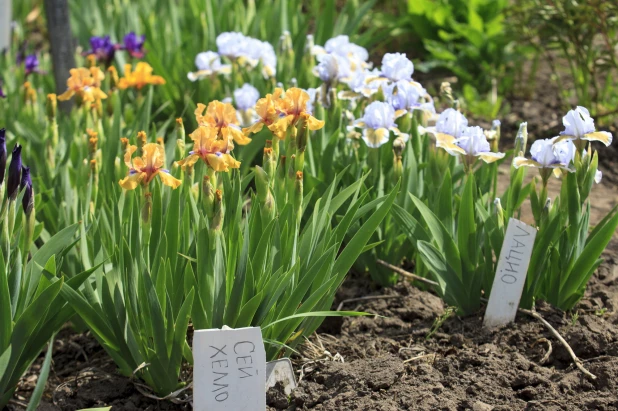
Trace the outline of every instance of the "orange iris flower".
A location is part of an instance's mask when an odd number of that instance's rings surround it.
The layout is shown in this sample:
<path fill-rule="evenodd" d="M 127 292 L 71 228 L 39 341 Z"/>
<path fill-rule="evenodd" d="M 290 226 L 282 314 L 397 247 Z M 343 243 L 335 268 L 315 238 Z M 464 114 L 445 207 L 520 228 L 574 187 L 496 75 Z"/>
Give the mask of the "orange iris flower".
<path fill-rule="evenodd" d="M 124 159 L 125 163 L 129 169 L 129 175 L 123 179 L 119 181 L 120 186 L 128 190 L 133 190 L 140 184 L 147 186 L 156 176 L 160 177 L 162 183 L 176 189 L 182 182 L 174 177 L 168 171 L 163 168 L 165 163 L 165 153 L 164 148 L 159 144 L 153 143 L 149 143 L 142 146 L 143 156 L 132 158 L 133 153 L 137 150 L 137 146 L 133 145 L 129 145 L 126 149 Z"/>
<path fill-rule="evenodd" d="M 264 125 L 265 126 L 269 127 L 281 118 L 277 110 L 277 106 L 283 92 L 282 88 L 276 88 L 273 94 L 267 94 L 265 97 L 258 100 L 255 106 L 255 111 L 259 118 L 258 121 L 249 127 L 243 129 L 243 133 L 247 135 L 261 131 Z"/>
<path fill-rule="evenodd" d="M 211 127 L 217 130 L 217 137 L 231 143 L 232 140 L 241 145 L 246 145 L 252 140 L 245 136 L 240 129 L 239 123 L 235 109 L 231 104 L 218 101 L 213 101 L 206 105 L 199 103 L 194 113 L 199 126 Z M 203 114 L 205 109 L 205 114 Z"/>
<path fill-rule="evenodd" d="M 68 100 L 75 95 L 80 102 L 95 102 L 108 97 L 100 88 L 101 83 L 105 76 L 103 72 L 97 67 L 91 67 L 90 69 L 86 68 L 75 68 L 70 70 L 70 76 L 67 82 L 67 91 L 58 96 L 58 100 L 63 101 Z"/>
<path fill-rule="evenodd" d="M 207 127 L 201 126 L 188 136 L 194 141 L 193 149 L 186 158 L 175 163 L 182 167 L 193 166 L 200 158 L 211 168 L 216 171 L 227 171 L 231 168 L 240 168 L 240 162 L 236 161 L 231 155 L 227 153 L 228 145 L 226 140 L 217 139 L 217 129 L 212 127 Z"/>
<path fill-rule="evenodd" d="M 290 88 L 285 92 L 285 96 L 277 101 L 277 110 L 279 113 L 280 119 L 273 124 L 269 126 L 269 129 L 280 138 L 284 138 L 288 127 L 295 126 L 301 118 L 305 121 L 308 129 L 313 131 L 321 129 L 324 126 L 325 122 L 314 117 L 307 110 L 307 104 L 310 99 L 309 93 L 299 88 Z"/>
<path fill-rule="evenodd" d="M 148 63 L 142 62 L 138 62 L 135 69 L 133 72 L 131 64 L 126 64 L 124 74 L 125 76 L 118 81 L 118 88 L 125 89 L 132 87 L 137 88 L 138 90 L 149 84 L 156 85 L 161 85 L 166 83 L 162 76 L 152 75 L 153 69 Z"/>

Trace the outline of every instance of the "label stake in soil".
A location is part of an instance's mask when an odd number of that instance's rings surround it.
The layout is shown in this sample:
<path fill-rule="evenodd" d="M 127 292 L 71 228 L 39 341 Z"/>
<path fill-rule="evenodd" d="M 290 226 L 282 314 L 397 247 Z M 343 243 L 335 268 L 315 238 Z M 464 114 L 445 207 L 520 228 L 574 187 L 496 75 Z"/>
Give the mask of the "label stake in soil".
<path fill-rule="evenodd" d="M 193 339 L 194 373 L 194 410 L 199 411 L 258 411 L 266 409 L 266 359 L 260 327 L 253 327 L 234 329 L 224 326 L 223 329 L 196 330 Z"/>
<path fill-rule="evenodd" d="M 2 53 L 10 48 L 11 32 L 11 6 L 12 0 L 0 0 L 0 53 Z"/>
<path fill-rule="evenodd" d="M 293 389 L 297 387 L 293 367 L 289 358 L 283 358 L 278 360 L 268 362 L 266 366 L 266 389 L 273 387 L 278 383 L 283 384 L 285 395 L 290 395 Z"/>
<path fill-rule="evenodd" d="M 513 321 L 515 318 L 521 297 L 536 235 L 536 229 L 525 224 L 518 220 L 511 218 L 506 231 L 489 300 L 484 319 L 484 327 L 491 327 L 501 326 Z"/>

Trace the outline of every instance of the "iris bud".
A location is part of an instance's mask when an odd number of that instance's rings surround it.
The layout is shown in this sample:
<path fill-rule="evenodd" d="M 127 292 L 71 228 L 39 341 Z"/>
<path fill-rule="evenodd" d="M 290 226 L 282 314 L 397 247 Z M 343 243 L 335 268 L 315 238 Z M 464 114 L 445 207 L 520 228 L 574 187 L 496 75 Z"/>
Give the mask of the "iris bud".
<path fill-rule="evenodd" d="M 286 156 L 282 155 L 283 156 L 280 156 L 279 166 L 277 169 L 277 176 L 280 181 L 285 181 L 286 173 L 287 171 L 286 166 L 287 160 Z"/>
<path fill-rule="evenodd" d="M 257 192 L 258 200 L 263 203 L 265 202 L 268 196 L 269 192 L 269 178 L 267 174 L 264 169 L 258 166 L 255 166 L 255 180 Z"/>
<path fill-rule="evenodd" d="M 110 85 L 112 89 L 117 87 L 119 80 L 119 76 L 117 71 L 115 67 L 114 66 L 110 66 L 107 70 L 110 75 L 111 83 Z"/>
<path fill-rule="evenodd" d="M 498 220 L 498 226 L 503 229 L 504 223 L 504 211 L 502 207 L 500 198 L 497 198 L 494 200 L 495 210 Z"/>
<path fill-rule="evenodd" d="M 273 177 L 276 171 L 276 162 L 273 151 L 272 147 L 265 147 L 263 155 L 263 166 L 265 171 L 271 179 Z"/>
<path fill-rule="evenodd" d="M 182 118 L 176 118 L 175 122 L 175 126 L 176 138 L 179 141 L 185 141 L 185 130 Z"/>
<path fill-rule="evenodd" d="M 6 131 L 3 127 L 0 131 L 0 186 L 4 181 L 4 177 L 5 177 L 7 157 L 6 142 Z"/>
<path fill-rule="evenodd" d="M 393 142 L 393 151 L 395 155 L 401 157 L 405 148 L 406 143 L 404 139 L 400 137 L 397 137 Z"/>
<path fill-rule="evenodd" d="M 149 193 L 145 193 L 144 203 L 142 209 L 142 218 L 144 223 L 149 223 L 151 218 L 152 212 L 152 193 L 148 192 Z"/>
<path fill-rule="evenodd" d="M 185 141 L 182 139 L 178 139 L 176 142 L 176 147 L 175 152 L 176 158 L 183 158 L 185 155 Z"/>
<path fill-rule="evenodd" d="M 222 226 L 223 220 L 222 192 L 221 190 L 217 189 L 215 192 L 214 210 L 212 220 L 211 230 L 220 230 Z"/>
<path fill-rule="evenodd" d="M 7 192 L 10 200 L 14 200 L 16 199 L 21 178 L 22 165 L 21 152 L 22 146 L 16 145 L 12 151 L 11 162 L 9 166 L 9 172 L 7 184 Z"/>
<path fill-rule="evenodd" d="M 88 141 L 89 149 L 89 153 L 91 157 L 92 159 L 96 153 L 97 149 L 98 141 L 98 133 L 91 129 L 87 129 L 87 134 L 89 138 Z"/>
<path fill-rule="evenodd" d="M 49 121 L 53 121 L 53 119 L 55 119 L 57 111 L 57 95 L 52 93 L 47 95 L 46 106 L 46 113 Z"/>
<path fill-rule="evenodd" d="M 308 132 L 307 125 L 305 120 L 301 118 L 298 123 L 297 128 L 297 133 L 296 140 L 297 148 L 298 152 L 305 152 L 307 144 Z"/>
<path fill-rule="evenodd" d="M 527 141 L 528 136 L 527 129 L 527 122 L 521 122 L 517 135 L 515 139 L 515 153 L 520 156 L 523 156 L 526 151 Z"/>
<path fill-rule="evenodd" d="M 215 197 L 215 191 L 209 176 L 204 176 L 202 183 L 202 189 L 203 201 L 205 213 L 207 217 L 212 218 L 213 214 L 213 208 Z"/>
<path fill-rule="evenodd" d="M 299 215 L 298 217 L 300 223 L 300 215 L 302 211 L 303 191 L 303 172 L 297 170 L 295 177 L 295 185 L 294 183 L 295 195 L 294 199 L 295 201 L 295 208 Z"/>
<path fill-rule="evenodd" d="M 24 210 L 27 215 L 30 215 L 34 207 L 34 197 L 33 193 L 32 182 L 30 174 L 30 168 L 28 167 L 22 166 L 22 170 L 20 188 L 25 191 L 22 200 L 22 205 Z"/>
<path fill-rule="evenodd" d="M 120 138 L 122 150 L 124 153 L 127 149 L 129 145 L 129 140 L 125 137 Z"/>
<path fill-rule="evenodd" d="M 138 151 L 141 155 L 142 152 L 142 149 L 147 142 L 147 136 L 145 132 L 143 131 L 139 131 L 137 137 L 137 143 Z"/>
<path fill-rule="evenodd" d="M 23 86 L 24 90 L 24 99 L 26 104 L 32 104 L 36 103 L 37 99 L 37 96 L 36 91 L 32 86 L 30 82 L 26 81 Z"/>

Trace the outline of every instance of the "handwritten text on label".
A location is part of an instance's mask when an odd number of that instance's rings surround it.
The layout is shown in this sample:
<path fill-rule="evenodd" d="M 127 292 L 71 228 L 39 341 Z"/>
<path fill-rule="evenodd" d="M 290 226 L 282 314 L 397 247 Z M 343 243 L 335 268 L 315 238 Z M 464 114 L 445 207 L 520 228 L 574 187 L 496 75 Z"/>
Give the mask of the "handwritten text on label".
<path fill-rule="evenodd" d="M 511 218 L 507 227 L 487 308 L 484 320 L 484 326 L 491 327 L 503 325 L 513 321 L 515 317 L 523 289 L 536 235 L 536 229 L 525 224 L 518 220 Z"/>
<path fill-rule="evenodd" d="M 266 367 L 265 354 L 260 329 L 256 327 L 251 328 L 212 330 L 199 330 L 195 332 L 193 349 L 194 353 L 194 409 L 211 411 L 224 410 L 264 410 L 266 405 L 265 390 L 265 371 Z"/>

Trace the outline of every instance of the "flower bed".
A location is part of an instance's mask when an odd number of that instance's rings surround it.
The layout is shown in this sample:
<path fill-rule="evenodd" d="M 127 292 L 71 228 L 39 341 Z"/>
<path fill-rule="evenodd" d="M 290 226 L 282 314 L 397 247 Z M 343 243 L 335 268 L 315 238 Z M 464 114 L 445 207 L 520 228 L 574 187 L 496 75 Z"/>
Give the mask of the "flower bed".
<path fill-rule="evenodd" d="M 613 144 L 613 134 L 582 106 L 551 112 L 561 125 L 551 134 L 513 118 L 479 121 L 471 105 L 464 105 L 450 83 L 440 81 L 439 88 L 417 82 L 415 64 L 404 53 L 388 52 L 372 61 L 368 50 L 343 35 L 327 36 L 323 28 L 308 36 L 301 16 L 292 19 L 294 32 L 283 30 L 276 48 L 271 41 L 233 31 L 214 32 L 213 9 L 202 16 L 209 47 L 174 24 L 146 33 L 91 37 L 87 51 L 76 50 L 77 62 L 58 95 L 50 93 L 48 54 L 11 48 L 7 55 L 17 54 L 18 66 L 5 62 L 0 102 L 7 126 L 0 130 L 0 343 L 0 406 L 63 409 L 94 407 L 188 409 L 199 384 L 200 358 L 192 346 L 193 331 L 253 327 L 269 361 L 290 356 L 301 382 L 288 398 L 278 385 L 267 393 L 271 409 L 386 409 L 447 407 L 481 409 L 574 403 L 583 408 L 615 406 L 616 342 L 616 232 L 618 220 L 614 162 L 599 163 L 600 153 Z M 514 218 L 528 224 L 526 252 L 505 255 Z M 483 327 L 483 314 L 494 316 L 507 301 L 517 320 L 496 330 Z M 169 47 L 174 42 L 194 52 L 194 67 Z M 497 280 L 512 287 L 512 295 L 498 302 Z M 186 9 L 170 4 L 175 21 L 191 19 Z M 240 4 L 231 15 L 264 16 Z M 283 2 L 280 21 L 287 28 L 289 3 Z M 512 274 L 499 273 L 508 263 Z"/>

